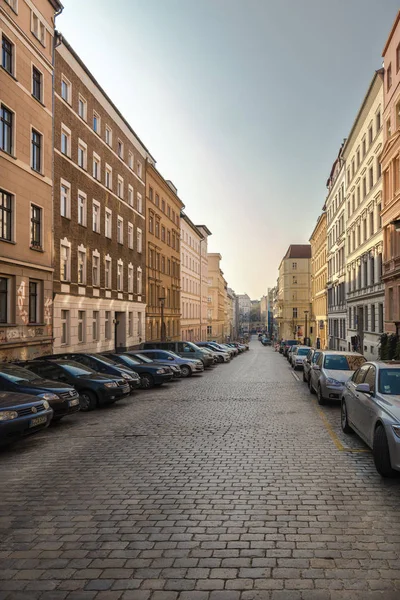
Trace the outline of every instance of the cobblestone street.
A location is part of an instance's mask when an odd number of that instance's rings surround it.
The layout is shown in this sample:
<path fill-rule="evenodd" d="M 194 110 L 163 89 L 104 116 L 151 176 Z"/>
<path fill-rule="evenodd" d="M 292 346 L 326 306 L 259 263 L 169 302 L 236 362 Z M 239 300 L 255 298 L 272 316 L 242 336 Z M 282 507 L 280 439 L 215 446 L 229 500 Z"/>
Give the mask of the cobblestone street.
<path fill-rule="evenodd" d="M 338 404 L 320 408 L 301 380 L 301 372 L 294 378 L 284 357 L 253 340 L 249 352 L 198 377 L 136 395 L 109 408 L 74 416 L 0 454 L 0 600 L 312 600 L 371 599 L 394 600 L 400 598 L 400 479 L 384 480 L 376 473 L 371 454 L 358 438 L 341 434 Z"/>

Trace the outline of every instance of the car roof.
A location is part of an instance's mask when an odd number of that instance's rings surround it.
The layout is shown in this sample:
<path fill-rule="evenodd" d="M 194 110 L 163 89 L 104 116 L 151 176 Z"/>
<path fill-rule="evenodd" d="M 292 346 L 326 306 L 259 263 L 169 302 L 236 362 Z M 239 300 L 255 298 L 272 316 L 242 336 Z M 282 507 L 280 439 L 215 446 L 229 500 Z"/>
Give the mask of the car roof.
<path fill-rule="evenodd" d="M 322 350 L 324 351 L 321 352 L 325 355 L 327 354 L 331 355 L 335 355 L 350 356 L 363 357 L 365 358 L 362 354 L 354 352 L 344 351 Z"/>
<path fill-rule="evenodd" d="M 28 360 L 26 364 L 32 365 L 39 364 L 47 364 L 56 363 L 61 366 L 66 365 L 79 366 L 77 367 L 83 368 L 87 368 L 86 366 L 71 359 L 58 359 L 53 356 L 50 360 L 45 358 L 41 359 L 37 359 L 29 361 Z"/>
<path fill-rule="evenodd" d="M 400 367 L 400 361 L 393 361 L 373 360 L 375 361 L 371 360 L 366 362 L 366 364 L 370 364 L 375 366 L 379 368 L 395 368 L 399 369 Z"/>

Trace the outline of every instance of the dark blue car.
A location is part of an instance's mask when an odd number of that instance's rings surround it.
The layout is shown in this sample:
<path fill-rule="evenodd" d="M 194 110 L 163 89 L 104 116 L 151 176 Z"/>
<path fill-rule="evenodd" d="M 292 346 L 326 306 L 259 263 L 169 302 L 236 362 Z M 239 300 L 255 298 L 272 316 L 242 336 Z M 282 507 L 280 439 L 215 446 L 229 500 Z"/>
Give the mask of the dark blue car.
<path fill-rule="evenodd" d="M 47 401 L 31 395 L 21 393 L 7 392 L 0 392 L 0 445 L 5 445 L 27 435 L 36 433 L 47 427 L 50 423 L 53 415 L 53 411 Z"/>

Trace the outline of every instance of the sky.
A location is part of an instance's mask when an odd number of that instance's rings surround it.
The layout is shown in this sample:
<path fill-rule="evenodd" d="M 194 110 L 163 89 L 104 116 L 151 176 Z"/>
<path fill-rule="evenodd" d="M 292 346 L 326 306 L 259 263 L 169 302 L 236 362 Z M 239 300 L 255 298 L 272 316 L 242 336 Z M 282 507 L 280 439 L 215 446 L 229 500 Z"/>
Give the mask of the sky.
<path fill-rule="evenodd" d="M 239 293 L 247 293 L 255 300 L 276 283 L 280 261 L 291 243 L 307 243 L 326 198 L 326 181 L 341 143 L 349 132 L 375 70 L 382 66 L 382 50 L 399 8 L 397 0 L 220 0 L 64 0 L 64 11 L 57 19 L 57 26 L 129 122 L 157 161 L 157 167 L 164 177 L 173 181 L 192 221 L 210 228 L 209 251 L 222 254 L 221 267 L 229 286 Z"/>

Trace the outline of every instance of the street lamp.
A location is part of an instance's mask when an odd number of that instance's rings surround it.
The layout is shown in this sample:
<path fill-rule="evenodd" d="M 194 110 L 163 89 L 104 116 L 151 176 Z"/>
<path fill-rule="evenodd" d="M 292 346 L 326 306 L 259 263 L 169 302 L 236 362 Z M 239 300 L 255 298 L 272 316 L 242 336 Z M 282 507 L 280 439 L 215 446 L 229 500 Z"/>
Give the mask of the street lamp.
<path fill-rule="evenodd" d="M 164 312 L 165 296 L 162 296 L 158 298 L 158 299 L 161 305 L 161 340 L 162 342 L 166 341 L 165 330 L 164 316 Z"/>
<path fill-rule="evenodd" d="M 305 318 L 305 332 L 304 343 L 306 346 L 307 340 L 307 326 L 308 310 L 306 310 L 305 312 L 304 310 Z"/>

